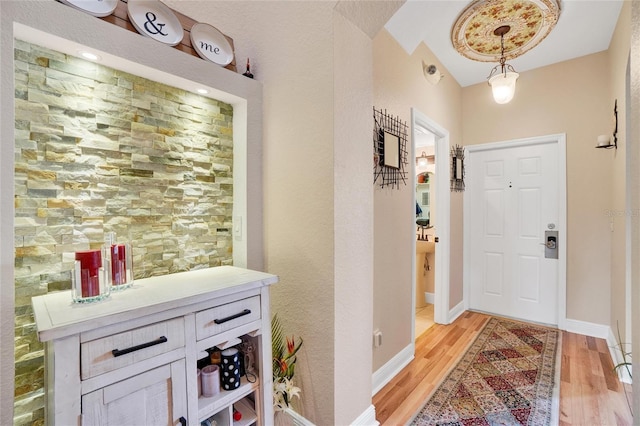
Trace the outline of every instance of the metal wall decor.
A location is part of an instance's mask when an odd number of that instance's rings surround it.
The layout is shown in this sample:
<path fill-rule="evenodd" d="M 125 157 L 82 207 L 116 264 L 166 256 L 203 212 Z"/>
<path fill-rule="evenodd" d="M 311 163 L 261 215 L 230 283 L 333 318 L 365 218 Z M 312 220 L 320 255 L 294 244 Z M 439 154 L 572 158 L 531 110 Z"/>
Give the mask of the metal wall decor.
<path fill-rule="evenodd" d="M 381 187 L 389 186 L 399 188 L 401 180 L 406 185 L 406 177 L 407 173 L 404 167 L 408 164 L 407 159 L 407 124 L 398 117 L 394 117 L 381 110 L 376 110 L 374 106 L 373 111 L 374 122 L 373 135 L 374 163 L 374 184 L 379 183 Z"/>
<path fill-rule="evenodd" d="M 464 147 L 456 145 L 451 148 L 451 172 L 450 187 L 451 191 L 458 192 L 462 192 L 465 188 L 464 177 L 465 173 L 464 162 Z"/>

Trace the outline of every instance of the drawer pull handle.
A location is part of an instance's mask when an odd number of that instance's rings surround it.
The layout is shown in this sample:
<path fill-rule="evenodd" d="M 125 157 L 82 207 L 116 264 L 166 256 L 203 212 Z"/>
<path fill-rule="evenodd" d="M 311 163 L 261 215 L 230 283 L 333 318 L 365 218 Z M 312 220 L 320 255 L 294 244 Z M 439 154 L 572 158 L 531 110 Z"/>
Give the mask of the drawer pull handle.
<path fill-rule="evenodd" d="M 217 324 L 221 324 L 232 320 L 243 316 L 251 314 L 251 310 L 249 309 L 244 309 L 243 311 L 233 315 L 224 318 L 218 319 L 214 319 L 214 323 Z"/>
<path fill-rule="evenodd" d="M 182 426 L 187 426 L 187 422 L 185 417 L 181 417 L 180 416 L 179 421 L 181 425 Z"/>
<path fill-rule="evenodd" d="M 167 342 L 169 340 L 165 336 L 161 336 L 161 337 L 153 341 L 148 342 L 121 350 L 119 349 L 113 349 L 112 351 L 113 357 L 117 357 L 133 352 L 153 346 L 163 343 Z"/>

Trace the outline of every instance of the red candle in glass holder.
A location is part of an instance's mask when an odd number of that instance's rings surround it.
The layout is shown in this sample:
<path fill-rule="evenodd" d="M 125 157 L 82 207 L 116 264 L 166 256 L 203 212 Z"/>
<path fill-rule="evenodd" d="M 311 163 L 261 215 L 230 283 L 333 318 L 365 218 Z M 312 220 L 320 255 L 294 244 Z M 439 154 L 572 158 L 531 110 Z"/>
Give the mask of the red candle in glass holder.
<path fill-rule="evenodd" d="M 100 250 L 91 250 L 87 251 L 76 252 L 75 257 L 80 263 L 81 275 L 81 283 L 82 297 L 89 297 L 98 296 L 100 293 L 99 270 L 102 265 L 101 253 Z"/>
<path fill-rule="evenodd" d="M 111 246 L 111 255 L 112 281 L 113 285 L 121 285 L 126 283 L 126 251 L 125 244 L 115 244 Z"/>

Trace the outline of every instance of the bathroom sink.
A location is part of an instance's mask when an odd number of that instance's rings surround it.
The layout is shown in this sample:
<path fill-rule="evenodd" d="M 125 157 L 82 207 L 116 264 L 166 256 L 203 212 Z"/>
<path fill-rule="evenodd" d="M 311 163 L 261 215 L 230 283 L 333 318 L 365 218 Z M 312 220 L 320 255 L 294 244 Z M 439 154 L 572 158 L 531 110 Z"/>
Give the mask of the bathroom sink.
<path fill-rule="evenodd" d="M 417 254 L 428 253 L 433 253 L 435 250 L 435 242 L 431 241 L 417 240 L 416 243 L 416 252 Z"/>

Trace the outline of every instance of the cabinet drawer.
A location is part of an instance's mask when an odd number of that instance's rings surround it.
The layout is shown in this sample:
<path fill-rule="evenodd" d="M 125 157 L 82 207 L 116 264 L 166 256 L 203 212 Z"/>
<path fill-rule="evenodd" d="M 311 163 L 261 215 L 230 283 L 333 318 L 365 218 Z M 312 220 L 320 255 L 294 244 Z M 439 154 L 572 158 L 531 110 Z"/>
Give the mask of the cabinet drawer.
<path fill-rule="evenodd" d="M 253 321 L 261 319 L 261 313 L 260 296 L 255 296 L 223 305 L 196 313 L 196 335 L 198 341 L 203 339 Z"/>
<path fill-rule="evenodd" d="M 173 319 L 134 329 L 81 344 L 81 376 L 83 380 L 136 363 L 185 346 L 184 325 L 184 317 Z"/>

